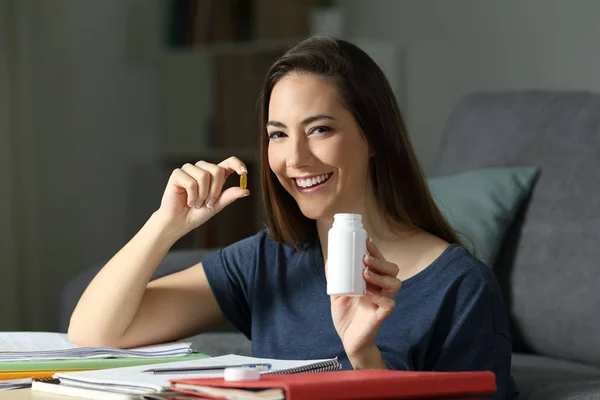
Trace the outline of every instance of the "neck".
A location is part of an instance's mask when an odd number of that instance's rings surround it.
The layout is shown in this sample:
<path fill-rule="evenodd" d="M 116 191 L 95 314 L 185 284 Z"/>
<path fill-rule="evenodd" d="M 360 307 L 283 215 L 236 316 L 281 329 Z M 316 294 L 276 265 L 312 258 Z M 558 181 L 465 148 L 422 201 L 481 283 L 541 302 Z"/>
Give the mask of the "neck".
<path fill-rule="evenodd" d="M 376 201 L 373 196 L 370 196 L 363 204 L 353 208 L 351 211 L 343 211 L 362 215 L 364 228 L 377 246 L 384 252 L 387 244 L 394 244 L 398 241 L 414 233 L 415 229 L 403 224 L 395 223 L 389 223 L 379 204 Z M 316 224 L 324 260 L 327 260 L 328 232 L 333 223 L 333 214 L 317 220 Z"/>

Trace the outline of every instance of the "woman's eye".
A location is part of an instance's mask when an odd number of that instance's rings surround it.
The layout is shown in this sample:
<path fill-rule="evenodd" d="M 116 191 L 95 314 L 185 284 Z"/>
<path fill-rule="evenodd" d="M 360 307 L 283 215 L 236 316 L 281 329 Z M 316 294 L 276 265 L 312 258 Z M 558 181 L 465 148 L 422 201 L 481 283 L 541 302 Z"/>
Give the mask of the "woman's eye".
<path fill-rule="evenodd" d="M 316 133 L 319 134 L 323 134 L 331 131 L 331 128 L 330 128 L 326 126 L 319 126 L 312 129 L 311 128 L 310 134 Z"/>
<path fill-rule="evenodd" d="M 286 135 L 282 132 L 280 131 L 276 131 L 268 134 L 268 139 L 270 140 L 280 138 L 285 136 Z"/>

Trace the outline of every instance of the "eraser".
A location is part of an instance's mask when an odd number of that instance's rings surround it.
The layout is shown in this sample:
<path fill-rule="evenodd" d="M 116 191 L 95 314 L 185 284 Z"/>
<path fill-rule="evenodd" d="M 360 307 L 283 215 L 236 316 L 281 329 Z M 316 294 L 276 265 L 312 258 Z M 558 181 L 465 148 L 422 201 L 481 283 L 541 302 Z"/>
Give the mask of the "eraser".
<path fill-rule="evenodd" d="M 224 379 L 227 381 L 255 381 L 260 379 L 260 371 L 255 368 L 250 368 L 239 367 L 235 368 L 226 368 L 224 371 Z"/>

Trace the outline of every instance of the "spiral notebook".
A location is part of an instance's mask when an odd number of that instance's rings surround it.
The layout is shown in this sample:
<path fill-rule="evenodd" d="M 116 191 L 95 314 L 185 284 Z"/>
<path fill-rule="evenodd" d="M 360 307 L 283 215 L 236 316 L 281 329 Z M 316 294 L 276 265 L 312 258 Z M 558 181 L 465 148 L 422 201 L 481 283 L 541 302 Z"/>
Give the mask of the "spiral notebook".
<path fill-rule="evenodd" d="M 333 371 L 341 369 L 341 365 L 337 358 L 332 359 L 328 359 L 321 361 L 316 361 L 309 364 L 302 365 L 294 367 L 290 367 L 285 369 L 266 371 L 261 374 L 265 375 L 272 375 L 293 374 L 297 373 L 320 372 L 324 372 Z"/>
<path fill-rule="evenodd" d="M 248 357 L 230 354 L 223 356 L 179 362 L 101 370 L 66 373 L 57 373 L 54 377 L 60 379 L 61 385 L 108 391 L 127 394 L 137 394 L 158 393 L 168 390 L 171 380 L 175 379 L 196 378 L 223 378 L 223 370 L 211 371 L 157 374 L 143 372 L 155 367 L 160 368 L 220 367 L 228 365 L 254 364 L 271 363 L 271 369 L 260 373 L 266 375 L 276 375 L 315 372 L 334 371 L 342 368 L 338 358 L 314 360 L 283 360 Z"/>

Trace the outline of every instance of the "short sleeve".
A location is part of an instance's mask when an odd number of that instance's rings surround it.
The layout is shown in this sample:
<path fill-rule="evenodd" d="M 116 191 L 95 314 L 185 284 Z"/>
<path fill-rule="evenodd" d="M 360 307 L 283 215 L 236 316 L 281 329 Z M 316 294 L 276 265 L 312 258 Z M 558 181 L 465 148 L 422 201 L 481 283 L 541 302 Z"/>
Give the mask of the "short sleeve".
<path fill-rule="evenodd" d="M 207 255 L 202 261 L 203 268 L 210 286 L 221 309 L 227 319 L 241 332 L 248 338 L 251 339 L 251 323 L 252 295 L 257 266 L 259 262 L 258 258 L 261 234 L 257 234 Z"/>
<path fill-rule="evenodd" d="M 493 334 L 470 339 L 466 339 L 453 344 L 447 348 L 438 360 L 434 370 L 441 371 L 491 371 L 495 374 L 497 387 L 495 399 L 513 399 L 517 394 L 516 386 L 510 374 L 511 360 L 511 344 L 506 336 L 498 334 Z"/>
<path fill-rule="evenodd" d="M 439 371 L 491 371 L 496 375 L 497 390 L 496 399 L 512 399 L 516 394 L 516 387 L 510 373 L 511 365 L 512 345 L 504 306 L 498 286 L 491 272 L 486 267 L 482 267 L 479 273 L 474 273 L 464 279 L 457 287 L 451 302 L 446 302 L 444 309 L 444 315 L 451 318 L 450 329 L 447 335 L 433 369 Z"/>

